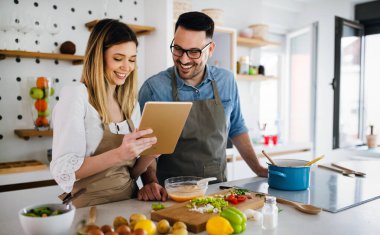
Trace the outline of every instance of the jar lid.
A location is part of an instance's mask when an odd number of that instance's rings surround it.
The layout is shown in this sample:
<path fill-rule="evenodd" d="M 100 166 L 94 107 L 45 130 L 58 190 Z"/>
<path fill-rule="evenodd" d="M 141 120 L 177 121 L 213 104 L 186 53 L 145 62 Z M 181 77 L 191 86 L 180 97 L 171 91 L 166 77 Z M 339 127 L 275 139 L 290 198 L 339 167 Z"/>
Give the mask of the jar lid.
<path fill-rule="evenodd" d="M 265 199 L 265 203 L 269 203 L 272 204 L 276 203 L 276 197 L 272 196 L 266 196 Z"/>

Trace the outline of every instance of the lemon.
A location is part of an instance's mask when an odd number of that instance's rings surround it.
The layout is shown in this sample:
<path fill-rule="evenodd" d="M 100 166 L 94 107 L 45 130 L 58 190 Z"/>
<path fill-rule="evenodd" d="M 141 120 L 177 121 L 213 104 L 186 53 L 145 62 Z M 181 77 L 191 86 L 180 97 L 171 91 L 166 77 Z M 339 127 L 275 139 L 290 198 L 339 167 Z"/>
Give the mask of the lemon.
<path fill-rule="evenodd" d="M 153 221 L 146 219 L 142 219 L 144 220 L 140 220 L 135 224 L 134 229 L 135 230 L 139 228 L 143 229 L 147 234 L 148 235 L 154 235 L 156 232 L 156 226 Z"/>
<path fill-rule="evenodd" d="M 228 235 L 233 233 L 234 231 L 229 221 L 226 219 L 220 216 L 216 216 L 211 218 L 207 221 L 206 227 L 206 231 L 207 231 L 209 235 Z"/>

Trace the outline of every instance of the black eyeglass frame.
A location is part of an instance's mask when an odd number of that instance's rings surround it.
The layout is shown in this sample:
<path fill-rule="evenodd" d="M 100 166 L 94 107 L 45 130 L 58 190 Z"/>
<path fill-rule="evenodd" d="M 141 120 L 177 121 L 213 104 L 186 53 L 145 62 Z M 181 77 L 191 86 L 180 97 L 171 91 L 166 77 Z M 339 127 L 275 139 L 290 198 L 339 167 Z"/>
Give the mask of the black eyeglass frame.
<path fill-rule="evenodd" d="M 199 59 L 202 55 L 203 51 L 213 42 L 211 41 L 204 46 L 204 47 L 200 49 L 201 48 L 192 48 L 187 50 L 180 47 L 181 46 L 173 45 L 174 39 L 173 39 L 171 44 L 170 46 L 170 50 L 173 55 L 180 57 L 182 57 L 185 52 L 189 58 L 192 59 Z M 192 56 L 187 52 L 195 52 L 199 53 L 199 56 L 197 57 Z M 176 48 L 174 47 L 179 47 L 175 49 L 182 52 L 181 53 L 180 55 L 176 54 L 173 52 L 173 48 Z"/>

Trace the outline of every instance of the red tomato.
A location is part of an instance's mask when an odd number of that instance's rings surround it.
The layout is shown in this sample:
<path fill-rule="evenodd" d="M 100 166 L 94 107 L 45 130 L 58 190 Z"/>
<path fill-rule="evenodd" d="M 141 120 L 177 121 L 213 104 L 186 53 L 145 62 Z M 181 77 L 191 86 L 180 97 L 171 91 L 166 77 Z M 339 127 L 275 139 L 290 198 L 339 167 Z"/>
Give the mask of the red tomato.
<path fill-rule="evenodd" d="M 238 202 L 242 202 L 246 200 L 248 198 L 244 195 L 238 195 L 237 197 L 236 195 Z"/>

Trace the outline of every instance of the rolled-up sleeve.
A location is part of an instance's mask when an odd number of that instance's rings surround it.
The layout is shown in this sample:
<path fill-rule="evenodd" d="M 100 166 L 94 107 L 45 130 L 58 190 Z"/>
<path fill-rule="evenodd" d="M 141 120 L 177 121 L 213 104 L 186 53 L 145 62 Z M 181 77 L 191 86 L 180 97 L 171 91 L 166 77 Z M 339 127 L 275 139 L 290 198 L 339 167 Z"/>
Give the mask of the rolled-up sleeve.
<path fill-rule="evenodd" d="M 62 189 L 66 192 L 72 191 L 73 185 L 76 179 L 75 176 L 75 171 L 80 168 L 86 155 L 86 140 L 85 123 L 84 118 L 86 114 L 86 93 L 81 86 L 73 87 L 62 87 L 60 94 L 60 99 L 55 106 L 53 112 L 53 130 L 54 128 L 52 151 L 52 161 L 50 165 L 50 171 L 56 181 Z"/>

